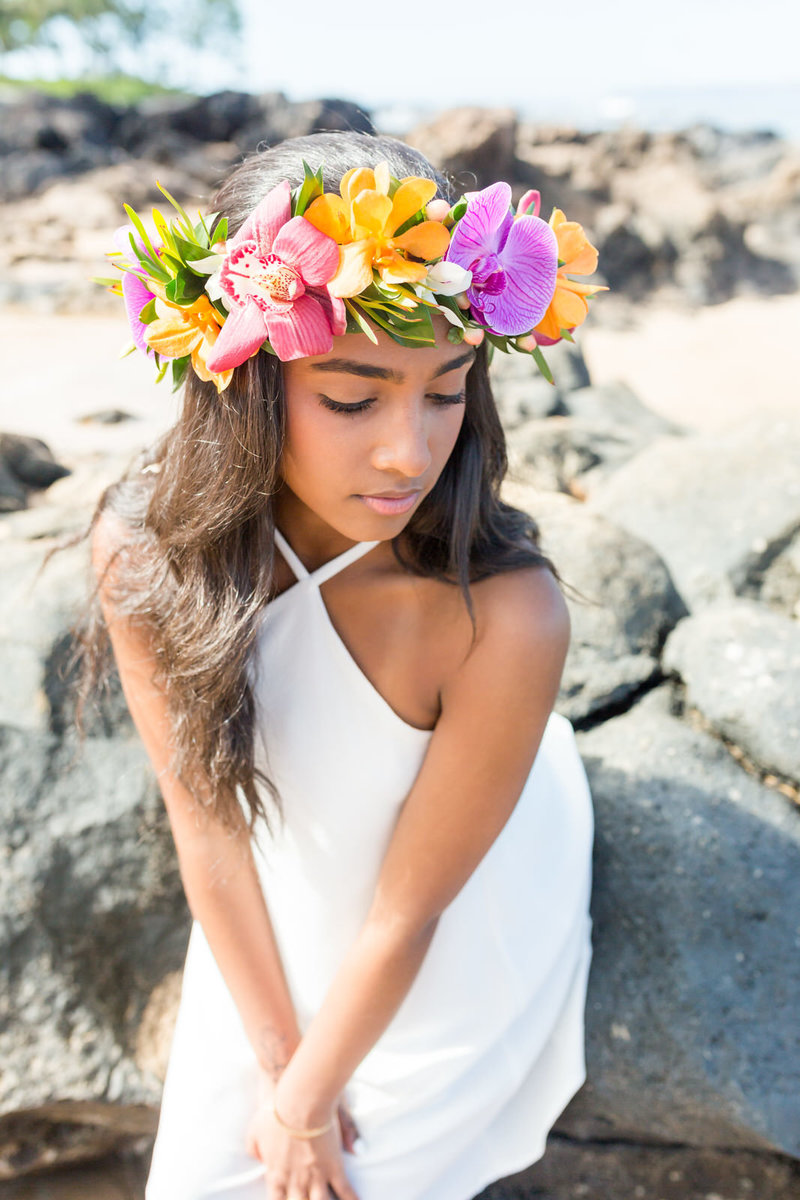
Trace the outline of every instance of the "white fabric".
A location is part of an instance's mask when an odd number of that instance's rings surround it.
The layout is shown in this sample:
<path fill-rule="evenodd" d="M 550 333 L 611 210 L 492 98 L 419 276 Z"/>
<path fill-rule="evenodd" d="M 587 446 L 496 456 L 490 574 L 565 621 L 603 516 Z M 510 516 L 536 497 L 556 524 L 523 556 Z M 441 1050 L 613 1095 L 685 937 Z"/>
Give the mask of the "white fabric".
<path fill-rule="evenodd" d="M 365 1142 L 360 1153 L 343 1155 L 348 1177 L 361 1200 L 469 1200 L 490 1183 L 541 1158 L 551 1125 L 584 1081 L 584 1004 L 592 948 L 589 909 L 593 815 L 588 784 L 569 720 L 553 712 L 520 799 L 502 832 L 440 920 L 422 967 L 394 1018 L 350 1079 L 344 1094 Z M 318 586 L 378 543 L 360 543 L 309 575 L 280 533 L 276 543 L 298 579 L 266 608 L 251 676 L 259 715 L 257 759 L 281 790 L 285 820 L 256 835 L 256 861 L 302 1031 L 319 1008 L 339 965 L 362 926 L 397 816 L 419 770 L 432 734 L 403 722 L 359 669 L 329 618 Z M 263 1166 L 244 1152 L 244 1131 L 255 1097 L 255 1058 L 199 924 L 193 926 L 146 1200 L 264 1200 Z"/>

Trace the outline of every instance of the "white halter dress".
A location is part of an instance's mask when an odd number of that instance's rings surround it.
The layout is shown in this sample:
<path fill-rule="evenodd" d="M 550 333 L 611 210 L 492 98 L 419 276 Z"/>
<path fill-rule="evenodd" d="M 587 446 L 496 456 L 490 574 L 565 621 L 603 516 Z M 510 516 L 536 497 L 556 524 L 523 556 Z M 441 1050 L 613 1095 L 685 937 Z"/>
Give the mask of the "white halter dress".
<path fill-rule="evenodd" d="M 511 817 L 470 878 L 441 917 L 421 968 L 394 1018 L 352 1075 L 344 1094 L 365 1143 L 359 1153 L 343 1155 L 347 1175 L 360 1200 L 470 1200 L 492 1181 L 525 1168 L 543 1155 L 548 1130 L 585 1079 L 584 1009 L 591 952 L 590 894 L 593 811 L 587 780 L 569 720 L 552 713 L 530 774 Z M 433 733 L 411 726 L 397 715 L 359 668 L 330 620 L 319 586 L 378 544 L 361 543 L 309 574 L 281 534 L 276 543 L 298 580 L 266 607 L 251 673 L 259 721 L 258 761 L 281 790 L 285 821 L 258 831 L 253 849 L 301 1030 L 307 1028 L 363 923 L 398 814 L 420 768 Z M 246 1153 L 244 1132 L 256 1099 L 256 1063 L 236 1009 L 197 922 L 192 929 L 146 1200 L 265 1200 L 263 1166 Z"/>

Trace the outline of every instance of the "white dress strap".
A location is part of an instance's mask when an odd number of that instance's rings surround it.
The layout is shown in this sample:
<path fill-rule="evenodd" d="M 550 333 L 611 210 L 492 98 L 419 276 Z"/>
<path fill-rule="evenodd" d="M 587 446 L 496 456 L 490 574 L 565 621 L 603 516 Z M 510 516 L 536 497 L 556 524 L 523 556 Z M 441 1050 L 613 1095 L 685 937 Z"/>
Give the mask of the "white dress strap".
<path fill-rule="evenodd" d="M 319 586 L 334 575 L 356 561 L 379 544 L 379 540 L 357 543 L 312 572 L 308 571 L 280 532 L 276 527 L 274 534 L 276 544 L 298 580 L 309 579 Z"/>
<path fill-rule="evenodd" d="M 274 540 L 284 558 L 292 570 L 298 580 L 308 577 L 310 574 L 288 543 L 285 538 L 276 527 L 274 530 Z"/>

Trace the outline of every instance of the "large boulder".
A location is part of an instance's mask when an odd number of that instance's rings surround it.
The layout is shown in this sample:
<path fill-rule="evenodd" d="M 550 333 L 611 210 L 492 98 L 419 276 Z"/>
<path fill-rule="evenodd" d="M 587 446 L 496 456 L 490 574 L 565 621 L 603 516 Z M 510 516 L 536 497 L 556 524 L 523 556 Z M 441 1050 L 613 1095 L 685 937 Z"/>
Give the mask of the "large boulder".
<path fill-rule="evenodd" d="M 693 728 L 674 714 L 672 688 L 667 683 L 650 691 L 628 711 L 577 736 L 593 793 L 597 822 L 594 867 L 594 955 L 587 1007 L 588 1081 L 556 1126 L 574 1138 L 772 1150 L 800 1157 L 800 1125 L 797 1120 L 797 1079 L 800 1072 L 796 1008 L 800 977 L 796 906 L 791 903 L 800 869 L 800 812 L 790 800 L 744 771 L 719 740 Z"/>
<path fill-rule="evenodd" d="M 567 585 L 566 595 L 571 621 L 571 641 L 556 708 L 578 726 L 593 723 L 631 704 L 638 693 L 661 679 L 659 654 L 669 632 L 686 614 L 686 608 L 675 589 L 665 564 L 648 544 L 589 512 L 579 502 L 560 496 L 549 496 L 525 485 L 509 483 L 503 489 L 504 499 L 534 516 L 542 535 L 542 549 L 549 555 Z"/>
<path fill-rule="evenodd" d="M 720 433 L 659 438 L 589 491 L 590 508 L 651 543 L 666 562 L 678 589 L 691 608 L 736 595 L 746 584 L 755 565 L 783 546 L 800 525 L 800 421 L 781 419 L 767 423 L 757 418 Z"/>
<path fill-rule="evenodd" d="M 711 605 L 679 622 L 669 635 L 663 652 L 663 665 L 684 680 L 687 704 L 698 709 L 716 731 L 737 745 L 761 768 L 800 783 L 800 624 L 753 601 L 739 599 Z"/>
<path fill-rule="evenodd" d="M 54 543 L 6 541 L 3 547 L 4 570 L 0 582 L 0 669 L 4 682 L 0 712 L 0 843 L 4 847 L 0 894 L 0 1177 L 97 1155 L 153 1129 L 159 1100 L 164 1019 L 158 1019 L 159 999 L 182 964 L 189 922 L 166 816 L 150 766 L 125 709 L 118 685 L 88 725 L 88 736 L 81 746 L 73 733 L 73 697 L 69 682 L 72 625 L 88 592 L 86 545 L 59 554 L 37 579 L 45 549 Z"/>

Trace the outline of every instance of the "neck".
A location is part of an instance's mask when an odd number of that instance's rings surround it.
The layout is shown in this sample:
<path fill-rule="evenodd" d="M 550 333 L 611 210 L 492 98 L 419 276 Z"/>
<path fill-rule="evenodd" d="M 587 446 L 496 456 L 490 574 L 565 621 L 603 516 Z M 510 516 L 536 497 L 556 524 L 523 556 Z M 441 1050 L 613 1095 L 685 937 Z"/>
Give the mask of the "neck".
<path fill-rule="evenodd" d="M 357 544 L 325 522 L 296 496 L 284 483 L 273 499 L 273 509 L 275 523 L 308 570 L 312 571 Z"/>

